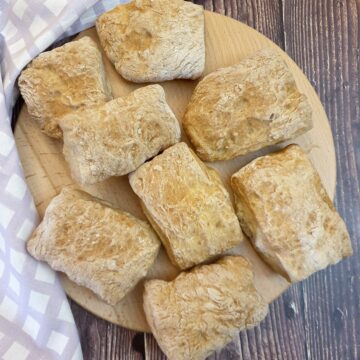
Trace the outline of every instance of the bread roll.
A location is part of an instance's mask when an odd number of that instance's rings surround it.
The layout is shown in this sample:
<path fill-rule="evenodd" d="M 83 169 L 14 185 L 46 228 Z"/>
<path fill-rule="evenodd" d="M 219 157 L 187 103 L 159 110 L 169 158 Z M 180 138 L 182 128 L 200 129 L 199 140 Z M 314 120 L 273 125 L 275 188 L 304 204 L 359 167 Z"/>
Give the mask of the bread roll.
<path fill-rule="evenodd" d="M 102 299 L 112 305 L 118 303 L 146 274 L 154 262 L 159 250 L 160 243 L 156 235 L 148 224 L 123 211 L 116 209 L 84 192 L 71 188 L 64 188 L 59 195 L 52 200 L 47 209 L 43 220 L 27 243 L 27 248 L 30 254 L 39 260 L 45 261 L 55 270 L 64 272 L 72 281 L 90 289 Z"/>
<path fill-rule="evenodd" d="M 110 85 L 107 81 L 100 51 L 94 41 L 88 37 L 84 37 L 76 41 L 70 42 L 62 46 L 43 53 L 33 60 L 21 74 L 18 81 L 20 91 L 27 105 L 28 112 L 40 126 L 41 130 L 50 137 L 61 138 L 62 134 L 58 124 L 59 118 L 72 111 L 104 103 L 112 98 Z"/>
<path fill-rule="evenodd" d="M 133 171 L 148 159 L 154 156 L 160 151 L 172 145 L 180 140 L 181 133 L 179 124 L 174 114 L 166 102 L 164 91 L 160 85 L 151 85 L 136 90 L 124 98 L 118 98 L 100 106 L 72 113 L 65 116 L 58 122 L 63 132 L 64 146 L 63 151 L 66 159 L 70 166 L 72 176 L 79 184 L 92 184 L 113 176 L 121 176 Z"/>
<path fill-rule="evenodd" d="M 252 269 L 249 263 L 243 257 L 228 256 L 211 265 L 198 266 L 190 272 L 181 273 L 175 280 L 168 282 L 160 280 L 152 280 L 145 282 L 144 303 L 145 314 L 152 332 L 161 348 L 170 360 L 197 360 L 204 359 L 214 351 L 221 348 L 231 341 L 238 331 L 250 328 L 257 325 L 267 314 L 268 306 L 259 294 L 254 286 Z"/>
<path fill-rule="evenodd" d="M 256 159 L 233 175 L 231 179 L 231 184 L 234 191 L 238 217 L 244 231 L 250 238 L 255 248 L 267 263 L 275 270 L 292 282 L 303 280 L 313 273 L 339 261 L 343 258 L 352 254 L 352 247 L 345 224 L 335 209 L 321 182 L 319 175 L 301 148 L 297 145 L 291 145 L 280 151 Z"/>
<path fill-rule="evenodd" d="M 278 51 L 270 49 L 264 49 L 232 66 L 216 70 L 200 81 L 194 91 L 183 120 L 183 127 L 195 148 L 197 154 L 204 161 L 228 160 L 257 150 L 267 146 L 297 137 L 312 128 L 312 121 L 311 108 L 304 94 L 300 93 L 291 72 Z"/>
<path fill-rule="evenodd" d="M 205 65 L 204 12 L 202 7 L 182 0 L 134 0 L 127 4 L 118 6 L 100 16 L 96 22 L 96 28 L 103 48 L 110 61 L 114 64 L 115 68 L 125 79 L 135 82 L 157 82 L 179 78 L 188 79 L 195 79 L 201 76 Z"/>
<path fill-rule="evenodd" d="M 163 243 L 172 263 L 181 269 L 186 269 L 212 258 L 237 245 L 244 239 L 231 202 L 230 197 L 216 171 L 203 164 L 185 143 L 178 143 L 142 166 L 130 175 L 130 184 L 135 193 L 140 197 L 144 211 Z"/>

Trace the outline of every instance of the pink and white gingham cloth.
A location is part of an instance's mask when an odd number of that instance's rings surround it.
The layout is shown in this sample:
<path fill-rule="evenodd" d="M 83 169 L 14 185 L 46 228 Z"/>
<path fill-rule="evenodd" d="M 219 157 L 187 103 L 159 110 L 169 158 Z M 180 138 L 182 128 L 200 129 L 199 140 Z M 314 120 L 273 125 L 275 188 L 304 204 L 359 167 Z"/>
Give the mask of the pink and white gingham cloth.
<path fill-rule="evenodd" d="M 46 359 L 83 359 L 78 334 L 67 299 L 56 274 L 46 265 L 31 258 L 25 250 L 25 242 L 39 221 L 32 197 L 25 181 L 14 140 L 10 122 L 13 105 L 17 96 L 16 79 L 23 68 L 37 55 L 58 39 L 74 34 L 93 25 L 96 17 L 125 0 L 0 0 L 0 178 L 0 358 L 5 360 Z"/>

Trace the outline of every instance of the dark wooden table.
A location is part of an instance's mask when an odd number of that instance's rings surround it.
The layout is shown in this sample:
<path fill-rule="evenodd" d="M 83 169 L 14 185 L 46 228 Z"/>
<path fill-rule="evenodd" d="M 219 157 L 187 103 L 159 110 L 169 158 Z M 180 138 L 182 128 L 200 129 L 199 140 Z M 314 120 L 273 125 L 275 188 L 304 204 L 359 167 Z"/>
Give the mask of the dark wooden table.
<path fill-rule="evenodd" d="M 290 360 L 323 359 L 360 360 L 360 195 L 359 191 L 360 169 L 360 0 L 206 0 L 196 2 L 208 9 L 237 19 L 256 29 L 271 39 L 287 52 L 303 70 L 320 96 L 332 126 L 337 156 L 337 193 L 335 203 L 347 225 L 353 242 L 354 254 L 351 258 L 314 275 L 307 280 L 292 287 L 270 306 L 270 311 L 265 321 L 255 329 L 240 333 L 233 342 L 211 359 L 253 359 Z M 152 336 L 127 330 L 95 317 L 71 301 L 71 306 L 79 329 L 84 359 L 166 359 Z"/>

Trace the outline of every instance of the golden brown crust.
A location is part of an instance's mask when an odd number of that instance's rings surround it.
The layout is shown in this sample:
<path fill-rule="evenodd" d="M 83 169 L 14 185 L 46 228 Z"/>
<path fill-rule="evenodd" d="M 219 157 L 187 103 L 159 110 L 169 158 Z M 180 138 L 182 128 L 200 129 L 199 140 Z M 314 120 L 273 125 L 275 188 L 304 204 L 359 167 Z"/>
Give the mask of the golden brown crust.
<path fill-rule="evenodd" d="M 181 269 L 186 269 L 222 253 L 226 250 L 239 244 L 244 239 L 228 194 L 215 170 L 210 169 L 198 159 L 185 143 L 179 143 L 166 150 L 162 153 L 130 175 L 130 184 L 135 193 L 140 197 L 146 214 L 162 241 L 172 262 Z"/>
<path fill-rule="evenodd" d="M 52 200 L 47 209 L 43 220 L 27 243 L 27 248 L 30 254 L 39 260 L 47 262 L 55 270 L 64 272 L 73 281 L 92 290 L 105 301 L 113 305 L 120 301 L 137 283 L 144 276 L 155 261 L 160 245 L 158 238 L 149 225 L 127 213 L 111 207 L 102 201 L 84 192 L 71 188 L 64 188 L 61 193 Z"/>
<path fill-rule="evenodd" d="M 183 126 L 201 159 L 207 161 L 226 160 L 255 151 L 266 146 L 297 137 L 312 128 L 312 121 L 311 108 L 305 96 L 298 91 L 295 81 L 290 71 L 278 52 L 271 49 L 264 49 L 245 59 L 236 65 L 220 69 L 206 76 L 196 87 L 183 119 Z"/>
<path fill-rule="evenodd" d="M 262 256 L 273 268 L 292 282 L 303 280 L 313 273 L 339 261 L 343 258 L 352 254 L 351 244 L 345 224 L 336 211 L 323 186 L 317 172 L 301 148 L 297 145 L 290 145 L 281 151 L 256 159 L 233 175 L 231 180 L 231 184 L 234 191 L 238 217 L 244 231 L 251 239 L 254 246 Z"/>
<path fill-rule="evenodd" d="M 214 351 L 221 348 L 231 341 L 238 331 L 255 326 L 267 315 L 268 306 L 256 290 L 253 281 L 253 274 L 250 264 L 242 257 L 229 256 L 221 259 L 215 264 L 196 267 L 190 272 L 181 273 L 176 279 L 170 282 L 159 280 L 152 280 L 145 282 L 144 303 L 144 309 L 150 328 L 161 348 L 170 360 L 197 360 L 204 359 Z"/>
<path fill-rule="evenodd" d="M 111 88 L 107 81 L 100 51 L 94 41 L 88 37 L 84 37 L 79 40 L 71 42 L 50 51 L 42 53 L 29 64 L 19 77 L 18 84 L 27 106 L 29 113 L 39 124 L 43 132 L 54 138 L 61 138 L 62 134 L 57 121 L 65 114 L 78 109 L 101 104 L 111 99 Z"/>
<path fill-rule="evenodd" d="M 125 79 L 135 82 L 153 82 L 169 80 L 177 78 L 195 79 L 201 76 L 205 65 L 204 18 L 203 7 L 180 0 L 134 0 L 128 4 L 120 5 L 100 16 L 96 22 L 96 29 L 102 45 L 106 54 L 117 70 Z"/>
<path fill-rule="evenodd" d="M 69 164 L 73 178 L 81 184 L 91 184 L 105 179 L 111 176 L 121 176 L 133 171 L 148 159 L 154 156 L 159 152 L 179 141 L 181 133 L 179 124 L 175 116 L 166 102 L 164 91 L 160 85 L 150 85 L 136 90 L 124 98 L 117 98 L 101 106 L 71 113 L 59 120 L 59 125 L 63 131 L 64 143 L 64 155 Z"/>

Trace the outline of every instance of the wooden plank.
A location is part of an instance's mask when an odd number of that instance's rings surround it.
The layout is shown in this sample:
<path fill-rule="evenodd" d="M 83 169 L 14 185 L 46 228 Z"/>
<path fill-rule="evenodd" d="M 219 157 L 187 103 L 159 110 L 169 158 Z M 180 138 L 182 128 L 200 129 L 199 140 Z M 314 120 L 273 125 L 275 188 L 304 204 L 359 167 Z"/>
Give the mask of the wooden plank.
<path fill-rule="evenodd" d="M 74 318 L 79 331 L 83 354 L 84 359 L 89 360 L 96 360 L 100 359 L 113 360 L 117 359 L 136 360 L 140 360 L 144 359 L 144 351 L 141 347 L 141 342 L 143 342 L 143 334 L 117 326 L 99 318 L 89 313 L 74 302 L 69 299 Z M 138 342 L 140 334 L 140 344 Z"/>
<path fill-rule="evenodd" d="M 359 72 L 360 68 L 359 25 L 360 2 L 355 0 L 325 1 L 290 0 L 284 2 L 284 16 L 285 48 L 288 53 L 304 71 L 315 87 L 323 103 L 330 120 L 333 131 L 336 149 L 338 170 L 336 206 L 346 222 L 353 242 L 354 256 L 338 265 L 315 275 L 301 284 L 304 307 L 302 313 L 304 320 L 307 358 L 316 359 L 360 359 L 360 274 L 359 249 L 360 229 L 359 225 L 360 213 L 359 177 L 360 163 L 360 141 Z"/>
<path fill-rule="evenodd" d="M 281 47 L 283 48 L 284 42 L 282 19 L 282 4 L 281 0 L 198 0 L 192 2 L 203 5 L 206 10 L 213 11 L 236 19 L 250 26 L 265 35 Z"/>
<path fill-rule="evenodd" d="M 167 358 L 163 353 L 159 347 L 155 339 L 152 334 L 144 334 L 145 342 L 145 359 L 148 360 L 166 360 Z"/>

